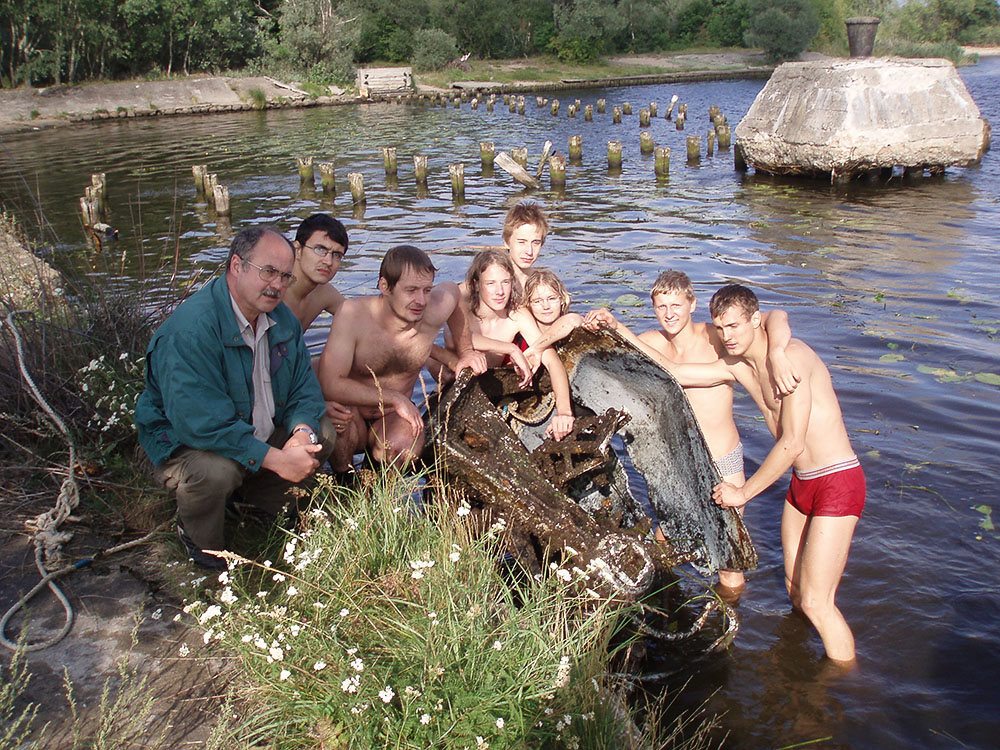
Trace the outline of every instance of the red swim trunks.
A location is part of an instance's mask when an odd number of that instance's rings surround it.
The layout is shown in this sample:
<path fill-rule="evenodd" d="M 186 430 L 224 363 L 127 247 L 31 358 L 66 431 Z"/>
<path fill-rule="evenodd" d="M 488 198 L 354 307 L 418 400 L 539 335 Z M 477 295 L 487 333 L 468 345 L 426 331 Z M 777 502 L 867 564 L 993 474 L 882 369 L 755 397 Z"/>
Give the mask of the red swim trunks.
<path fill-rule="evenodd" d="M 865 502 L 866 490 L 865 475 L 856 457 L 825 467 L 804 472 L 794 472 L 786 499 L 799 512 L 808 516 L 832 516 L 837 517 L 856 516 L 860 519 Z"/>

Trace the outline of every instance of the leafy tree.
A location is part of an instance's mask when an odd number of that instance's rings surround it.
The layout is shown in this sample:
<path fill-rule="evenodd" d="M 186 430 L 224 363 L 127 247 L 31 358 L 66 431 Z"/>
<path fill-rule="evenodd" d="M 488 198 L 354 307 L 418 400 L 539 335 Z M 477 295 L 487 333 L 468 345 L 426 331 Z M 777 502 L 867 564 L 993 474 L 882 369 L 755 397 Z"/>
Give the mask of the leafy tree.
<path fill-rule="evenodd" d="M 316 83 L 346 83 L 352 79 L 354 70 L 353 61 L 360 30 L 354 19 L 346 16 L 334 6 L 332 0 L 285 0 L 278 10 L 278 39 L 270 45 L 270 59 L 283 70 L 309 73 L 310 80 Z"/>
<path fill-rule="evenodd" d="M 458 56 L 458 48 L 455 38 L 443 30 L 437 29 L 420 29 L 413 34 L 413 52 L 412 65 L 418 70 L 438 70 L 442 68 Z"/>
<path fill-rule="evenodd" d="M 776 62 L 795 58 L 807 48 L 819 29 L 819 20 L 809 0 L 749 0 L 747 5 L 750 16 L 750 21 L 744 38 L 748 46 L 759 47 L 765 51 L 769 60 Z"/>
<path fill-rule="evenodd" d="M 550 47 L 563 61 L 584 62 L 596 58 L 605 51 L 605 39 L 612 38 L 624 28 L 624 20 L 612 0 L 556 0 L 553 6 L 553 15 L 556 33 L 550 42 Z"/>

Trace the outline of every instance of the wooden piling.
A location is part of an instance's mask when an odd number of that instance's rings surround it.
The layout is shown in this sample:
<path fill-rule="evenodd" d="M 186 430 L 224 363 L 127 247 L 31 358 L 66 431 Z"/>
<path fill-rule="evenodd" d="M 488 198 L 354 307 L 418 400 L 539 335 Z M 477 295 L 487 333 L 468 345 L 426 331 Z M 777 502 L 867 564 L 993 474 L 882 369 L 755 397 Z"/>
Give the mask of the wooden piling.
<path fill-rule="evenodd" d="M 650 123 L 650 119 L 651 115 L 648 109 L 641 109 L 639 113 L 639 123 L 640 127 L 649 127 Z"/>
<path fill-rule="evenodd" d="M 362 203 L 366 201 L 363 179 L 363 173 L 348 173 L 351 194 L 355 203 Z"/>
<path fill-rule="evenodd" d="M 199 197 L 204 196 L 205 190 L 205 176 L 207 173 L 207 165 L 193 165 L 191 169 L 192 169 L 193 180 Z"/>
<path fill-rule="evenodd" d="M 609 169 L 620 169 L 622 164 L 622 143 L 619 141 L 609 141 L 607 144 L 607 156 Z"/>
<path fill-rule="evenodd" d="M 731 127 L 728 125 L 716 126 L 716 133 L 718 140 L 718 145 L 720 150 L 729 150 L 731 143 Z"/>
<path fill-rule="evenodd" d="M 481 163 L 483 167 L 493 167 L 495 156 L 495 146 L 494 142 L 480 142 L 480 151 Z"/>
<path fill-rule="evenodd" d="M 516 110 L 518 114 L 524 115 L 526 112 L 526 106 L 524 100 L 519 100 L 517 104 Z"/>
<path fill-rule="evenodd" d="M 220 216 L 231 216 L 230 203 L 230 196 L 228 187 L 217 184 L 213 188 L 215 209 Z"/>
<path fill-rule="evenodd" d="M 701 140 L 700 136 L 692 135 L 687 137 L 686 141 L 687 149 L 687 159 L 688 163 L 692 163 L 700 161 L 700 152 Z"/>
<path fill-rule="evenodd" d="M 640 152 L 644 154 L 648 154 L 653 152 L 655 144 L 652 136 L 649 131 L 642 131 L 639 138 L 640 146 Z"/>
<path fill-rule="evenodd" d="M 733 148 L 734 160 L 734 169 L 740 172 L 746 172 L 748 169 L 743 148 L 738 141 Z"/>
<path fill-rule="evenodd" d="M 103 214 L 103 199 L 99 188 L 92 185 L 85 187 L 85 198 L 91 202 L 99 216 Z"/>
<path fill-rule="evenodd" d="M 650 115 L 653 119 L 657 116 L 658 106 L 657 102 L 650 102 L 648 107 Z"/>
<path fill-rule="evenodd" d="M 208 173 L 205 177 L 205 194 L 207 203 L 214 206 L 214 189 L 217 183 L 217 173 Z"/>
<path fill-rule="evenodd" d="M 511 148 L 511 156 L 513 160 L 523 168 L 527 169 L 528 151 L 526 147 Z"/>
<path fill-rule="evenodd" d="M 550 104 L 550 111 L 553 116 L 558 115 L 560 107 L 560 103 L 558 99 L 553 99 Z"/>
<path fill-rule="evenodd" d="M 536 96 L 536 108 L 542 108 L 544 105 L 544 98 L 541 96 Z"/>
<path fill-rule="evenodd" d="M 656 176 L 660 177 L 664 177 L 669 174 L 670 154 L 670 147 L 656 147 L 654 151 L 654 171 Z"/>
<path fill-rule="evenodd" d="M 706 146 L 706 152 L 708 156 L 712 156 L 714 153 L 716 134 L 715 128 L 710 127 L 707 131 Z"/>
<path fill-rule="evenodd" d="M 667 111 L 664 118 L 668 120 L 672 119 L 672 113 L 677 102 L 679 98 L 678 95 L 672 95 Z"/>
<path fill-rule="evenodd" d="M 455 109 L 460 109 L 462 100 L 460 97 L 454 97 L 453 100 L 453 105 Z"/>
<path fill-rule="evenodd" d="M 687 110 L 687 103 L 679 103 L 677 109 L 679 115 L 683 115 L 686 120 Z"/>
<path fill-rule="evenodd" d="M 470 108 L 473 110 L 477 110 L 479 105 L 479 99 L 477 98 L 473 98 L 470 102 Z"/>
<path fill-rule="evenodd" d="M 549 162 L 550 184 L 553 189 L 565 187 L 566 177 L 566 158 L 559 154 L 557 154 L 549 157 L 548 164 Z"/>
<path fill-rule="evenodd" d="M 313 158 L 311 155 L 306 157 L 298 157 L 297 160 L 300 183 L 304 184 L 313 185 L 314 183 L 314 177 Z"/>
<path fill-rule="evenodd" d="M 714 122 L 715 118 L 720 114 L 720 109 L 718 105 L 710 105 L 708 112 L 709 119 Z"/>
<path fill-rule="evenodd" d="M 323 192 L 330 195 L 334 195 L 336 191 L 335 180 L 335 166 L 333 162 L 322 162 L 318 164 L 320 179 Z"/>
<path fill-rule="evenodd" d="M 571 162 L 579 162 L 582 158 L 582 135 L 571 135 L 568 140 L 568 153 Z"/>
<path fill-rule="evenodd" d="M 632 112 L 632 106 L 630 102 L 624 102 L 622 106 L 622 114 L 631 116 Z"/>
<path fill-rule="evenodd" d="M 486 108 L 487 112 L 493 112 L 495 107 L 495 99 L 491 96 L 486 103 Z"/>
<path fill-rule="evenodd" d="M 675 120 L 676 130 L 680 131 L 684 129 L 684 123 L 686 118 L 685 118 L 684 114 L 679 112 Z"/>
<path fill-rule="evenodd" d="M 453 199 L 459 199 L 463 197 L 465 192 L 464 163 L 449 164 L 449 173 L 452 190 Z"/>
<path fill-rule="evenodd" d="M 426 183 L 428 171 L 428 157 L 425 155 L 413 155 L 415 180 L 418 183 Z"/>
<path fill-rule="evenodd" d="M 584 108 L 584 113 L 585 121 L 590 122 L 593 120 L 593 105 L 586 105 Z"/>
<path fill-rule="evenodd" d="M 598 99 L 596 104 L 597 108 L 597 112 L 602 114 L 606 113 L 606 100 L 602 98 L 603 99 Z"/>
<path fill-rule="evenodd" d="M 613 114 L 613 124 L 620 124 L 622 120 L 622 109 L 618 106 L 614 106 L 612 114 Z"/>
<path fill-rule="evenodd" d="M 397 156 L 395 147 L 383 147 L 382 149 L 384 166 L 385 172 L 387 176 L 395 176 L 397 173 Z"/>
<path fill-rule="evenodd" d="M 506 93 L 504 94 L 503 95 L 503 101 L 504 105 L 509 105 L 511 97 L 511 95 Z"/>
<path fill-rule="evenodd" d="M 517 109 L 517 101 L 515 97 L 510 97 L 508 101 L 508 109 L 510 113 L 516 113 Z"/>
<path fill-rule="evenodd" d="M 98 204 L 98 208 L 101 213 L 105 212 L 106 189 L 106 173 L 91 173 L 91 186 L 93 190 L 94 196 Z"/>
<path fill-rule="evenodd" d="M 84 224 L 90 227 L 94 226 L 99 220 L 99 215 L 96 207 L 91 200 L 82 195 L 79 200 L 81 215 Z"/>

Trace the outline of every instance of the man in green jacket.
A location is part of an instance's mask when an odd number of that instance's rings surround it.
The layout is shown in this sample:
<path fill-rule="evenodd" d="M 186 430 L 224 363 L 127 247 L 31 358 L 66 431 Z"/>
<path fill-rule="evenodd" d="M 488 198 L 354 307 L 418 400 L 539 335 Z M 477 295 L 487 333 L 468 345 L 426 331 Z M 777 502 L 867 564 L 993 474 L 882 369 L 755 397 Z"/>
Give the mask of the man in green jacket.
<path fill-rule="evenodd" d="M 157 478 L 176 494 L 178 506 L 178 531 L 193 560 L 202 567 L 223 569 L 225 562 L 208 551 L 225 549 L 223 529 L 226 503 L 237 489 L 244 500 L 275 516 L 289 500 L 287 490 L 310 476 L 332 450 L 336 433 L 324 415 L 325 405 L 296 316 L 280 301 L 293 278 L 294 252 L 290 243 L 273 229 L 258 226 L 242 230 L 233 240 L 224 275 L 213 280 L 178 307 L 154 334 L 147 351 L 146 389 L 136 405 L 136 423 L 140 442 L 154 465 Z"/>

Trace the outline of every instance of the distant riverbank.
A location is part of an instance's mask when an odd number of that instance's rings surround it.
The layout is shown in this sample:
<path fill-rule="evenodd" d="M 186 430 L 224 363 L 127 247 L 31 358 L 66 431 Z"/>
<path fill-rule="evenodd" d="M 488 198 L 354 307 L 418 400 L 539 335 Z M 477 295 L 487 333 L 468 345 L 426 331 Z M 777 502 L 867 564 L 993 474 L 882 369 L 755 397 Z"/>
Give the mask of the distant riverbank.
<path fill-rule="evenodd" d="M 195 76 L 156 81 L 142 80 L 52 87 L 0 90 L 0 133 L 21 132 L 96 120 L 293 107 L 303 107 L 359 103 L 370 100 L 335 88 L 320 95 L 302 90 L 295 82 L 283 82 L 267 77 L 229 77 Z M 549 57 L 504 61 L 477 62 L 469 71 L 454 69 L 416 77 L 415 94 L 439 94 L 450 90 L 457 78 L 475 78 L 477 85 L 497 91 L 571 87 L 575 85 L 614 85 L 621 82 L 661 82 L 666 78 L 696 80 L 743 75 L 767 75 L 771 69 L 760 52 L 753 50 L 727 50 L 705 53 L 651 54 L 615 57 L 601 63 L 584 67 L 568 66 Z"/>

